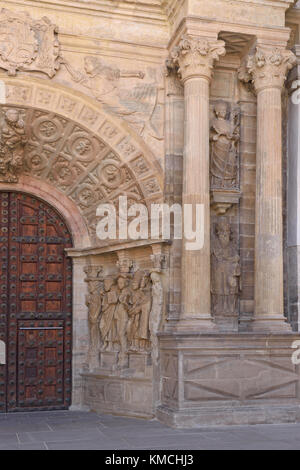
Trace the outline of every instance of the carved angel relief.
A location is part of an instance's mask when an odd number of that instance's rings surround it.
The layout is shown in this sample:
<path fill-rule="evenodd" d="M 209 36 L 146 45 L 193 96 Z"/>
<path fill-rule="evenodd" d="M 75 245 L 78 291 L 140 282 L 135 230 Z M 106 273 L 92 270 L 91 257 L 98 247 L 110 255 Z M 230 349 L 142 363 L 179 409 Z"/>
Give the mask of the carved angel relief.
<path fill-rule="evenodd" d="M 36 71 L 46 73 L 51 79 L 60 67 L 60 49 L 57 37 L 57 27 L 51 23 L 49 19 L 45 17 L 39 20 L 33 20 L 26 12 L 11 12 L 6 9 L 2 9 L 0 13 L 0 68 L 7 70 L 9 75 L 15 76 L 18 70 L 23 71 Z"/>
<path fill-rule="evenodd" d="M 92 56 L 86 56 L 84 59 L 84 68 L 82 71 L 74 69 L 72 65 L 65 59 L 60 62 L 65 66 L 72 79 L 90 92 L 92 96 L 104 106 L 107 111 L 124 119 L 141 135 L 148 135 L 157 140 L 162 140 L 161 130 L 157 128 L 155 121 L 155 114 L 159 114 L 160 103 L 159 102 L 159 89 L 156 82 L 144 83 L 138 84 L 139 80 L 144 80 L 145 76 L 144 72 L 136 70 L 123 70 L 113 65 L 108 64 L 98 57 Z"/>

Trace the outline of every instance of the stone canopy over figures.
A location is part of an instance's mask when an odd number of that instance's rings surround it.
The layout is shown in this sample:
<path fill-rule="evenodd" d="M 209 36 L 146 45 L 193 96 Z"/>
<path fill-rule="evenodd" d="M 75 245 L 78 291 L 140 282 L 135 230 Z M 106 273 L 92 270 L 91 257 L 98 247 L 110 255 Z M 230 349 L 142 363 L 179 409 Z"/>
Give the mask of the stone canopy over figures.
<path fill-rule="evenodd" d="M 157 334 L 161 319 L 163 303 L 163 291 L 161 275 L 161 268 L 156 268 L 147 270 L 135 268 L 133 264 L 119 262 L 119 272 L 112 275 L 103 275 L 102 268 L 91 266 L 85 268 L 88 291 L 86 303 L 89 309 L 89 323 L 90 339 L 89 362 L 92 368 L 99 368 L 99 352 L 116 353 L 117 357 L 116 368 L 128 368 L 128 352 L 139 353 L 152 352 L 152 359 L 156 362 L 158 357 L 157 344 Z"/>

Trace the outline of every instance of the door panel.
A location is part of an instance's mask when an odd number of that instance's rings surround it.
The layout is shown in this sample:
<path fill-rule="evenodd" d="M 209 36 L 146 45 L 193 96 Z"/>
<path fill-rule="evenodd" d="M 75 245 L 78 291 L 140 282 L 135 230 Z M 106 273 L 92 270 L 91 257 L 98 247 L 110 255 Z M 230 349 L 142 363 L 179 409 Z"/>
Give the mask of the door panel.
<path fill-rule="evenodd" d="M 72 246 L 70 233 L 59 215 L 49 206 L 36 198 L 20 193 L 0 192 L 0 258 L 0 338 L 6 342 L 7 359 L 2 378 L 0 365 L 0 411 L 13 411 L 41 409 L 56 409 L 65 408 L 70 405 L 71 390 L 72 312 L 72 271 L 71 260 L 66 257 L 64 249 Z"/>

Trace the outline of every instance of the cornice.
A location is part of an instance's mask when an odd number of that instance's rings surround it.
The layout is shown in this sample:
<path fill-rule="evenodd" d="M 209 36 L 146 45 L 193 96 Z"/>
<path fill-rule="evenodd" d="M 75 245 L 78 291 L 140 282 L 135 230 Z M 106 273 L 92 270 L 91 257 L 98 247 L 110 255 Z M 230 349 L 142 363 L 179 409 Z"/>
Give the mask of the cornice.
<path fill-rule="evenodd" d="M 265 40 L 266 44 L 275 44 L 283 46 L 286 45 L 290 35 L 290 29 L 287 27 L 274 27 L 258 26 L 246 24 L 226 22 L 226 21 L 221 22 L 212 20 L 208 22 L 205 18 L 194 16 L 188 16 L 183 18 L 170 38 L 168 49 L 172 48 L 183 34 L 189 34 L 197 36 L 204 36 L 217 37 L 220 32 L 245 33 L 245 26 L 247 26 L 247 33 L 263 40 Z"/>
<path fill-rule="evenodd" d="M 77 0 L 5 0 L 5 6 L 9 8 L 9 4 L 25 8 L 29 6 L 42 8 L 64 12 L 75 12 L 80 14 L 103 17 L 109 17 L 109 18 L 133 20 L 137 22 L 145 22 L 149 24 L 154 23 L 167 27 L 167 18 L 160 0 Z"/>

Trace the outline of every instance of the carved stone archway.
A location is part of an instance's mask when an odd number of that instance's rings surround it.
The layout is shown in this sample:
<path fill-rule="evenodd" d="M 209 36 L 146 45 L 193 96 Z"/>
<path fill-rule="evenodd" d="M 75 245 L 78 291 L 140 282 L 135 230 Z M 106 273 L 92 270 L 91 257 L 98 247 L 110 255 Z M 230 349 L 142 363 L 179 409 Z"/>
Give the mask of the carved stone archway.
<path fill-rule="evenodd" d="M 7 190 L 27 192 L 51 204 L 64 218 L 73 236 L 74 248 L 80 251 L 84 248 L 96 246 L 101 243 L 95 235 L 96 217 L 96 208 L 101 202 L 117 202 L 119 195 L 127 195 L 129 203 L 140 202 L 148 205 L 152 202 L 161 202 L 163 195 L 163 173 L 159 163 L 140 137 L 124 122 L 115 117 L 104 112 L 99 104 L 84 95 L 49 81 L 26 76 L 10 77 L 0 73 L 0 118 L 5 125 L 5 117 L 9 109 L 16 109 L 25 131 L 26 141 L 22 153 L 22 164 L 7 182 L 2 172 L 0 179 L 0 190 Z M 72 407 L 82 407 L 82 385 L 81 372 L 85 366 L 89 343 L 88 312 L 86 304 L 87 284 L 84 280 L 87 260 L 83 249 L 82 256 L 73 258 L 73 369 Z M 4 150 L 8 147 L 6 138 Z M 2 160 L 4 151 L 0 148 Z"/>
<path fill-rule="evenodd" d="M 127 195 L 129 203 L 140 202 L 147 204 L 162 200 L 163 175 L 159 163 L 145 144 L 126 123 L 104 112 L 99 104 L 82 94 L 53 83 L 41 79 L 15 78 L 0 75 L 0 86 L 2 90 L 2 115 L 10 108 L 16 108 L 25 123 L 27 141 L 24 154 L 24 164 L 17 181 L 22 185 L 22 190 L 26 190 L 26 186 L 33 178 L 39 182 L 41 190 L 47 193 L 52 186 L 77 207 L 83 220 L 82 225 L 88 228 L 90 245 L 100 244 L 95 235 L 96 219 L 96 208 L 101 203 L 111 202 L 115 203 L 120 195 Z M 7 183 L 1 182 L 0 187 L 7 187 Z"/>

